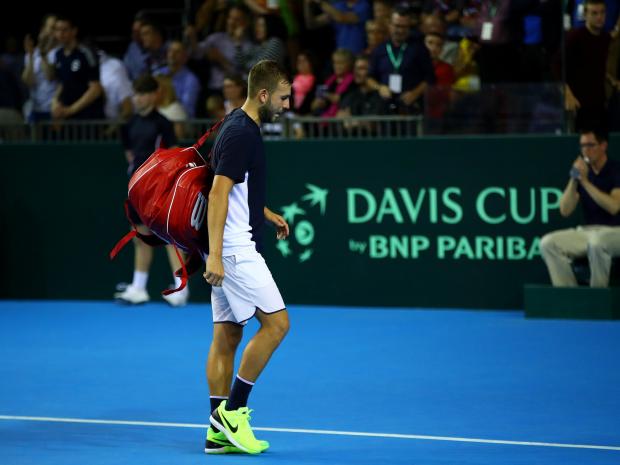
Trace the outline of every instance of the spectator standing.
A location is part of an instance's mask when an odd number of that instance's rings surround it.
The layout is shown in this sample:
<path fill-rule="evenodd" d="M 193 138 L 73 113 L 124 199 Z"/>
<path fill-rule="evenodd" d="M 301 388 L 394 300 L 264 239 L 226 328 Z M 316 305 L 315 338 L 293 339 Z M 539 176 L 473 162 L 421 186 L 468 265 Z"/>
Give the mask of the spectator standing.
<path fill-rule="evenodd" d="M 225 31 L 226 26 L 226 20 L 228 12 L 228 9 L 231 3 L 230 0 L 204 0 L 197 10 L 194 16 L 194 27 L 198 38 L 202 40 L 212 33 Z"/>
<path fill-rule="evenodd" d="M 172 77 L 172 81 L 177 98 L 183 106 L 189 118 L 194 118 L 196 114 L 197 103 L 201 90 L 201 85 L 197 76 L 186 66 L 188 59 L 188 54 L 185 44 L 179 40 L 171 40 L 168 46 L 167 53 L 167 65 L 159 74 L 168 75 Z"/>
<path fill-rule="evenodd" d="M 575 129 L 579 130 L 586 127 L 600 127 L 606 125 L 606 101 L 605 88 L 608 51 L 611 38 L 609 34 L 602 29 L 605 23 L 605 4 L 603 0 L 586 0 L 584 9 L 585 21 L 585 26 L 569 32 L 566 39 L 566 66 L 565 109 L 576 113 Z"/>
<path fill-rule="evenodd" d="M 390 38 L 384 43 L 375 49 L 370 58 L 370 84 L 390 106 L 390 113 L 409 114 L 420 113 L 422 109 L 422 97 L 427 87 L 435 82 L 434 71 L 430 55 L 424 44 L 418 41 L 409 42 L 411 19 L 407 11 L 399 8 L 392 15 L 390 26 Z"/>
<path fill-rule="evenodd" d="M 519 47 L 520 37 L 523 27 L 523 18 L 516 9 L 520 0 L 486 0 L 481 3 L 481 9 L 475 34 L 479 39 L 480 47 L 477 54 L 481 84 L 513 83 L 520 81 L 520 60 Z"/>
<path fill-rule="evenodd" d="M 210 64 L 210 76 L 208 84 L 208 95 L 215 93 L 221 95 L 224 77 L 227 74 L 234 74 L 243 72 L 241 65 L 236 61 L 238 53 L 248 53 L 252 46 L 251 42 L 247 38 L 247 31 L 249 23 L 249 15 L 247 9 L 235 4 L 229 9 L 226 24 L 226 32 L 216 32 L 210 35 L 203 41 L 198 43 L 195 29 L 191 28 L 186 28 L 186 35 L 190 44 L 190 54 L 196 59 L 206 58 Z"/>
<path fill-rule="evenodd" d="M 462 0 L 425 0 L 422 9 L 422 23 L 429 16 L 439 16 L 444 20 L 447 26 L 447 35 L 450 37 L 457 37 L 463 35 L 462 27 L 460 23 L 461 15 Z"/>
<path fill-rule="evenodd" d="M 611 33 L 617 24 L 617 21 L 620 17 L 620 3 L 616 0 L 604 0 L 606 12 L 606 17 L 603 29 L 607 32 Z M 584 27 L 586 22 L 585 17 L 585 8 L 586 0 L 573 0 L 572 23 L 572 28 L 575 29 Z"/>
<path fill-rule="evenodd" d="M 109 56 L 103 51 L 99 51 L 100 73 L 101 84 L 103 88 L 105 96 L 104 113 L 107 119 L 113 121 L 127 121 L 131 116 L 133 112 L 133 104 L 132 99 L 133 93 L 132 84 L 129 78 L 127 70 L 124 64 L 120 59 Z"/>
<path fill-rule="evenodd" d="M 262 15 L 255 18 L 254 23 L 254 45 L 246 52 L 240 50 L 236 58 L 237 62 L 241 63 L 245 71 L 249 71 L 256 62 L 266 59 L 276 61 L 280 66 L 285 67 L 286 61 L 286 47 L 284 41 L 286 37 L 286 29 L 284 24 L 280 17 L 275 15 Z"/>
<path fill-rule="evenodd" d="M 336 38 L 336 47 L 340 49 L 347 49 L 354 54 L 358 54 L 364 51 L 366 46 L 365 39 L 365 22 L 371 18 L 371 9 L 368 0 L 339 0 L 332 4 L 325 0 L 310 0 L 321 6 L 322 13 L 313 19 L 319 25 L 332 23 L 335 30 Z"/>
<path fill-rule="evenodd" d="M 378 22 L 382 23 L 386 30 L 389 29 L 390 22 L 393 11 L 393 0 L 373 0 L 372 5 L 373 15 L 373 19 Z"/>
<path fill-rule="evenodd" d="M 144 18 L 141 23 L 140 30 L 140 36 L 143 47 L 146 53 L 146 61 L 145 72 L 149 73 L 153 75 L 163 73 L 167 65 L 167 54 L 168 44 L 165 40 L 163 29 L 160 25 L 152 20 Z"/>
<path fill-rule="evenodd" d="M 29 123 L 51 120 L 51 104 L 57 88 L 57 82 L 52 79 L 54 72 L 53 65 L 57 43 L 53 33 L 57 15 L 49 14 L 43 18 L 36 45 L 31 36 L 27 35 L 24 40 L 24 47 L 25 53 L 22 80 L 28 88 L 30 96 L 30 110 L 26 116 Z"/>
<path fill-rule="evenodd" d="M 132 82 L 142 75 L 147 72 L 147 58 L 148 54 L 143 45 L 141 35 L 141 29 L 143 22 L 143 13 L 137 13 L 132 24 L 131 39 L 123 58 L 123 61 L 127 69 L 129 77 Z"/>
<path fill-rule="evenodd" d="M 58 16 L 54 27 L 56 39 L 61 47 L 56 50 L 54 61 L 54 73 L 59 85 L 51 104 L 52 117 L 57 120 L 70 119 L 103 119 L 104 94 L 100 81 L 99 63 L 96 55 L 91 49 L 84 46 L 78 42 L 78 29 L 72 20 L 67 17 Z"/>
<path fill-rule="evenodd" d="M 366 40 L 367 46 L 363 53 L 364 55 L 369 56 L 378 46 L 386 41 L 388 37 L 388 26 L 384 22 L 372 19 L 367 21 L 365 25 L 366 35 Z"/>

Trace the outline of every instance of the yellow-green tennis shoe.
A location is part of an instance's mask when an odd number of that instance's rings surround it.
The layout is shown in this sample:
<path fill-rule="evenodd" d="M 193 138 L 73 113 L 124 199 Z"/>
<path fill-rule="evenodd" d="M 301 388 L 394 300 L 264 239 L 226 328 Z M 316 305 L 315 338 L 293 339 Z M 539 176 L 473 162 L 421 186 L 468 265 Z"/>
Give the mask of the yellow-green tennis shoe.
<path fill-rule="evenodd" d="M 247 407 L 242 407 L 236 410 L 228 411 L 225 409 L 227 400 L 224 400 L 212 413 L 210 417 L 210 423 L 222 432 L 231 444 L 244 452 L 252 454 L 259 454 L 264 450 L 261 443 L 255 437 L 249 423 L 251 410 Z"/>
<path fill-rule="evenodd" d="M 212 426 L 209 426 L 205 443 L 205 453 L 210 454 L 244 453 L 244 451 L 233 445 L 221 431 L 217 432 L 214 430 Z M 261 452 L 266 451 L 270 446 L 269 442 L 264 440 L 258 440 L 261 447 Z"/>

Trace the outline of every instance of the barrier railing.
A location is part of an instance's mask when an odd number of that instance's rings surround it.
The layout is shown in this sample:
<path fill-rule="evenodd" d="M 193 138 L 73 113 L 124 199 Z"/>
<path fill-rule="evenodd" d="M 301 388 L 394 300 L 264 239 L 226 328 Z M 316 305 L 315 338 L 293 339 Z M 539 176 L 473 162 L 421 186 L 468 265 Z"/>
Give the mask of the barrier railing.
<path fill-rule="evenodd" d="M 310 117 L 284 117 L 278 122 L 263 125 L 264 138 L 272 140 L 321 139 L 350 139 L 403 138 L 419 137 L 423 132 L 423 118 L 419 116 L 366 116 L 362 117 L 332 118 Z M 120 138 L 120 125 L 106 120 L 93 120 L 75 121 L 69 120 L 61 122 L 41 122 L 34 124 L 0 124 L 0 143 L 27 142 L 68 143 L 117 142 Z M 195 141 L 217 121 L 209 119 L 195 119 L 185 122 L 183 141 Z"/>

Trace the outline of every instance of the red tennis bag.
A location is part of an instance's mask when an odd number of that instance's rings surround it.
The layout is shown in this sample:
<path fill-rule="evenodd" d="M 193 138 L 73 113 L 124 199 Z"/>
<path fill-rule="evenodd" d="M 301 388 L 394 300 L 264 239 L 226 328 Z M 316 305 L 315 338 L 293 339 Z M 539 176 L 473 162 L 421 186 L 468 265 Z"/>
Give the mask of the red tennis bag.
<path fill-rule="evenodd" d="M 188 277 L 200 268 L 203 262 L 202 254 L 208 243 L 207 213 L 208 197 L 213 181 L 213 174 L 208 162 L 201 155 L 198 150 L 212 133 L 222 124 L 222 120 L 205 133 L 195 145 L 186 148 L 158 149 L 144 162 L 132 176 L 128 185 L 128 198 L 125 202 L 126 215 L 134 229 L 119 240 L 110 253 L 110 259 L 114 259 L 117 254 L 132 238 L 137 237 L 150 246 L 172 244 L 183 267 L 174 273 L 181 278 L 181 285 L 175 289 L 167 289 L 161 293 L 165 295 L 181 290 L 186 286 Z M 134 208 L 143 224 L 149 228 L 153 234 L 145 235 L 138 232 L 129 215 L 129 204 Z M 178 250 L 180 247 L 188 256 L 187 263 L 184 262 Z"/>

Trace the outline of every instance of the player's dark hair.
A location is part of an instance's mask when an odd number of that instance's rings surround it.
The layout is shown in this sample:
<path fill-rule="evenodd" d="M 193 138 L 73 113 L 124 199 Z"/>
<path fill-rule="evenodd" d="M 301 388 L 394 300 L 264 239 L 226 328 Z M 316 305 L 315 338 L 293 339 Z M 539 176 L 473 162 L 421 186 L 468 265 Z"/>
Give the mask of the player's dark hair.
<path fill-rule="evenodd" d="M 250 71 L 248 78 L 248 94 L 250 98 L 256 97 L 260 90 L 265 89 L 270 93 L 276 90 L 278 86 L 281 82 L 290 83 L 290 79 L 286 71 L 276 62 L 272 60 L 263 60 L 255 64 Z"/>

